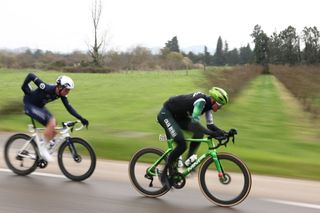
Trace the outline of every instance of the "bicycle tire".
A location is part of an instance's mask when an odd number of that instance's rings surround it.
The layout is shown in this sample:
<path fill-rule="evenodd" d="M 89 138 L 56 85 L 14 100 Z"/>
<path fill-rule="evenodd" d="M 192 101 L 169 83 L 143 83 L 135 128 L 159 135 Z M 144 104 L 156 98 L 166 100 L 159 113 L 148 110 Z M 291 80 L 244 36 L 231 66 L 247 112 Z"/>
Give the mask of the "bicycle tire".
<path fill-rule="evenodd" d="M 70 138 L 71 142 L 74 146 L 79 156 L 76 156 L 79 158 L 75 159 L 73 158 L 71 152 L 72 152 L 70 146 L 65 142 L 62 143 L 58 151 L 58 164 L 60 169 L 65 176 L 70 179 L 74 181 L 82 181 L 90 177 L 93 173 L 95 169 L 96 165 L 96 156 L 94 150 L 88 142 L 81 138 L 75 138 Z M 88 166 L 84 167 L 83 165 L 79 165 L 84 159 L 89 161 Z M 80 171 L 80 170 L 84 169 L 84 172 Z"/>
<path fill-rule="evenodd" d="M 132 158 L 129 163 L 129 174 L 130 180 L 135 189 L 141 194 L 147 197 L 153 197 L 151 198 L 159 197 L 163 195 L 169 191 L 170 189 L 162 185 L 157 175 L 153 176 L 152 175 L 152 181 L 151 181 L 150 177 L 145 176 L 147 175 L 146 171 L 156 160 L 160 158 L 164 153 L 162 150 L 155 148 L 142 148 L 134 154 Z M 149 162 L 145 162 L 143 161 L 138 163 L 138 161 L 142 158 L 147 156 L 148 157 L 147 155 L 151 155 L 149 158 L 152 156 L 152 160 L 149 160 Z M 165 158 L 161 165 L 162 167 L 166 163 L 167 159 Z M 142 182 L 145 182 L 147 186 L 149 181 L 149 186 L 144 187 Z M 150 181 L 151 183 L 156 185 L 156 187 L 150 186 Z M 154 184 L 153 181 L 157 181 Z"/>
<path fill-rule="evenodd" d="M 39 158 L 38 153 L 38 149 L 35 141 L 33 140 L 30 141 L 30 145 L 28 150 L 23 150 L 27 153 L 24 154 L 29 154 L 30 152 L 35 155 L 35 159 L 30 159 L 30 163 L 23 161 L 25 160 L 23 159 L 28 159 L 17 155 L 17 149 L 20 150 L 25 143 L 23 143 L 31 139 L 31 137 L 30 136 L 25 134 L 20 133 L 18 134 L 12 135 L 7 141 L 5 145 L 4 152 L 4 156 L 7 167 L 15 173 L 15 174 L 23 176 L 27 175 L 31 173 L 36 170 L 38 163 L 37 163 Z M 18 140 L 21 140 L 21 145 L 16 145 L 16 150 L 13 151 L 13 147 Z M 16 160 L 16 163 L 20 164 L 20 167 L 15 165 L 13 161 Z M 22 167 L 25 167 L 26 163 L 28 164 L 27 168 L 26 169 L 22 169 Z"/>
<path fill-rule="evenodd" d="M 252 183 L 251 175 L 249 170 L 245 163 L 236 156 L 229 153 L 218 153 L 217 155 L 224 170 L 228 177 L 226 181 L 224 182 L 219 179 L 217 174 L 216 175 L 216 179 L 218 180 L 214 186 L 209 182 L 214 182 L 214 178 L 210 177 L 210 173 L 217 173 L 213 170 L 209 171 L 209 167 L 212 163 L 214 166 L 212 167 L 216 168 L 214 161 L 211 157 L 207 158 L 201 166 L 199 170 L 199 184 L 202 192 L 208 200 L 215 204 L 219 206 L 225 207 L 229 207 L 234 206 L 242 202 L 248 195 L 250 191 Z M 232 173 L 234 169 L 239 169 L 238 173 Z M 233 196 L 232 191 L 239 189 Z M 220 188 L 223 193 L 218 195 Z M 206 179 L 206 175 L 208 175 L 208 180 Z M 227 189 L 228 185 L 230 187 Z M 239 181 L 241 184 L 240 186 Z"/>

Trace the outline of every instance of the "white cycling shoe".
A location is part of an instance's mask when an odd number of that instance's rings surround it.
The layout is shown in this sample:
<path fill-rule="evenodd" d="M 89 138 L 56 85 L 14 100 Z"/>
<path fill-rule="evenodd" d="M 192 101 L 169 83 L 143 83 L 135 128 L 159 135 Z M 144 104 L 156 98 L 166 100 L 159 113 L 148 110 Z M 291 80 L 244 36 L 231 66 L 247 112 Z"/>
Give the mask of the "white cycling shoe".
<path fill-rule="evenodd" d="M 41 157 L 45 160 L 49 162 L 52 162 L 53 160 L 53 159 L 51 155 L 46 147 L 46 144 L 43 140 L 41 143 L 40 141 L 39 149 Z"/>

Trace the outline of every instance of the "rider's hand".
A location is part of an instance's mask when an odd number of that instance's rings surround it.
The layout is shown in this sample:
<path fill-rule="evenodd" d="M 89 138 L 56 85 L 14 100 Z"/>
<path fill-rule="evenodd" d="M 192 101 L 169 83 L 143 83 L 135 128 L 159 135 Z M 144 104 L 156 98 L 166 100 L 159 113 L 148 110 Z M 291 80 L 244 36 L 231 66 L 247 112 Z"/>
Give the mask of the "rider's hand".
<path fill-rule="evenodd" d="M 237 130 L 235 129 L 230 129 L 228 133 L 229 136 L 233 136 L 237 134 Z"/>
<path fill-rule="evenodd" d="M 215 133 L 213 134 L 217 136 L 215 137 L 222 137 L 226 135 L 228 133 L 226 132 L 225 131 L 220 129 L 213 124 L 208 124 L 207 127 L 209 129 Z"/>
<path fill-rule="evenodd" d="M 218 128 L 216 125 L 212 124 L 207 124 L 207 128 L 211 130 L 212 131 L 216 132 L 216 131 L 222 134 L 223 132 L 223 134 L 227 133 L 223 130 Z"/>
<path fill-rule="evenodd" d="M 229 134 L 222 130 L 216 130 L 215 133 L 217 136 L 217 137 L 222 138 L 227 136 Z"/>
<path fill-rule="evenodd" d="M 219 129 L 218 127 L 213 124 L 207 124 L 207 128 L 213 131 L 215 131 Z"/>
<path fill-rule="evenodd" d="M 82 117 L 81 122 L 82 124 L 87 127 L 89 126 L 89 121 L 83 118 Z"/>
<path fill-rule="evenodd" d="M 227 135 L 224 131 L 218 130 L 214 131 L 211 131 L 210 137 L 211 136 L 216 139 L 220 140 L 224 140 L 227 136 Z"/>

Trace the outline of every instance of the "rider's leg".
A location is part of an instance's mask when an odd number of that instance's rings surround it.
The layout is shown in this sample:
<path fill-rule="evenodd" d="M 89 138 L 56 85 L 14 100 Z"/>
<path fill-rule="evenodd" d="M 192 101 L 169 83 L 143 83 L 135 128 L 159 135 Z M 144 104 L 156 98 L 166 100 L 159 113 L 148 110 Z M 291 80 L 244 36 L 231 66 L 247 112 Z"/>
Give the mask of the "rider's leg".
<path fill-rule="evenodd" d="M 50 117 L 46 125 L 46 127 L 44 133 L 44 140 L 40 145 L 40 151 L 43 158 L 48 161 L 53 161 L 53 160 L 47 148 L 47 146 L 50 140 L 53 139 L 56 134 L 55 128 L 56 126 L 56 122 L 55 118 L 51 117 Z"/>
<path fill-rule="evenodd" d="M 186 159 L 187 159 L 191 156 L 196 152 L 200 145 L 200 143 L 198 142 L 191 142 L 190 145 L 187 157 Z M 199 139 L 203 138 L 204 134 L 202 133 L 196 132 L 198 133 L 194 133 L 193 136 L 193 138 L 198 139 Z"/>
<path fill-rule="evenodd" d="M 167 161 L 167 162 L 162 172 L 161 180 L 162 184 L 167 186 L 169 189 L 172 185 L 172 181 L 171 183 L 169 176 L 170 177 L 175 173 L 177 168 L 175 166 L 179 157 L 180 156 L 184 153 L 187 148 L 187 146 L 183 136 L 183 134 L 180 135 L 175 137 L 174 140 L 175 141 L 177 145 L 174 149 L 169 155 Z M 169 171 L 169 175 L 168 173 Z"/>
<path fill-rule="evenodd" d="M 159 113 L 157 118 L 160 124 L 164 129 L 166 133 L 168 138 L 173 138 L 177 145 L 175 149 L 169 154 L 167 162 L 164 169 L 162 173 L 161 182 L 169 187 L 170 187 L 170 184 L 167 175 L 169 169 L 169 175 L 170 175 L 174 172 L 173 169 L 173 164 L 176 162 L 180 155 L 182 155 L 186 149 L 187 148 L 183 133 L 180 127 L 177 122 L 172 116 L 170 112 L 164 108 Z"/>
<path fill-rule="evenodd" d="M 50 112 L 45 108 L 41 108 L 34 105 L 33 104 L 25 103 L 25 111 L 27 115 L 31 116 L 31 117 L 39 122 L 46 127 L 44 134 L 45 138 L 44 139 L 48 141 L 49 139 L 53 138 L 54 135 L 55 119 L 51 119 L 53 118 Z M 39 144 L 39 148 L 40 154 L 45 160 L 51 161 L 53 159 L 52 158 L 46 147 L 47 143 L 44 141 Z"/>
<path fill-rule="evenodd" d="M 169 169 L 169 174 L 171 175 L 175 172 L 174 169 L 175 169 L 174 166 L 177 161 L 179 157 L 180 156 L 186 151 L 187 147 L 183 134 L 180 135 L 174 138 L 174 142 L 175 141 L 177 145 L 173 151 L 172 151 L 168 157 L 166 166 L 164 170 Z"/>
<path fill-rule="evenodd" d="M 54 138 L 55 135 L 57 134 L 55 130 L 56 124 L 56 119 L 53 117 L 51 117 L 48 122 L 45 129 L 44 134 L 46 141 L 49 141 Z"/>

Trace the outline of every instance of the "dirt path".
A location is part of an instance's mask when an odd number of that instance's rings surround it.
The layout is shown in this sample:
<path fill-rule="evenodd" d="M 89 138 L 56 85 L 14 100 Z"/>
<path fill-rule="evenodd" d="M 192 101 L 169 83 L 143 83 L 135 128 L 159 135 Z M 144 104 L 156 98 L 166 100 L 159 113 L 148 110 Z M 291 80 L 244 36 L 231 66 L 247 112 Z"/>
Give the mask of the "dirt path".
<path fill-rule="evenodd" d="M 297 131 L 297 138 L 298 136 L 301 140 L 313 142 L 318 142 L 320 137 L 320 135 L 319 131 L 316 131 L 320 128 L 319 124 L 319 120 L 312 119 L 312 114 L 308 112 L 304 111 L 303 107 L 300 102 L 296 99 L 278 79 L 274 77 L 274 84 L 278 91 L 278 94 L 280 94 L 280 97 L 288 110 L 285 111 L 288 115 L 291 118 L 296 121 L 297 126 L 292 126 L 295 130 L 296 133 Z"/>

